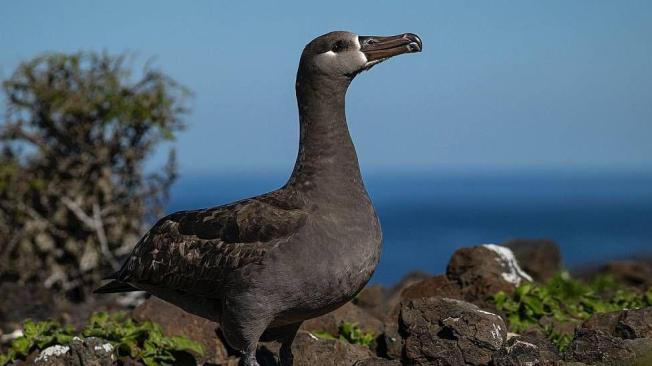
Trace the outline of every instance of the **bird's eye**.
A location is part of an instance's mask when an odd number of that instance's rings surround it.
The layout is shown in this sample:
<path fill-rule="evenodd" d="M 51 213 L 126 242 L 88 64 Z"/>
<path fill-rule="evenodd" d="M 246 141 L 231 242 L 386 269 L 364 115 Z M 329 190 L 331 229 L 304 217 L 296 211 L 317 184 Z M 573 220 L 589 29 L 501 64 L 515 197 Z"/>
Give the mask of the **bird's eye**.
<path fill-rule="evenodd" d="M 346 48 L 346 46 L 345 42 L 341 40 L 334 43 L 331 49 L 334 52 L 339 52 Z"/>

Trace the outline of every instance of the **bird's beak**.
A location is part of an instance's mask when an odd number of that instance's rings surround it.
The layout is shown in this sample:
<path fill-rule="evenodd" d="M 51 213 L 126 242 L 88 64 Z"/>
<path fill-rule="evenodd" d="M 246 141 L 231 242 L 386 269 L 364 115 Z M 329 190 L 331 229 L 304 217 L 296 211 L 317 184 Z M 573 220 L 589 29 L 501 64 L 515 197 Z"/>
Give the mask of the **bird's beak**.
<path fill-rule="evenodd" d="M 408 33 L 399 35 L 391 36 L 358 36 L 359 39 L 361 50 L 367 58 L 367 63 L 373 64 L 394 56 L 406 53 L 422 52 L 422 41 L 416 34 Z"/>

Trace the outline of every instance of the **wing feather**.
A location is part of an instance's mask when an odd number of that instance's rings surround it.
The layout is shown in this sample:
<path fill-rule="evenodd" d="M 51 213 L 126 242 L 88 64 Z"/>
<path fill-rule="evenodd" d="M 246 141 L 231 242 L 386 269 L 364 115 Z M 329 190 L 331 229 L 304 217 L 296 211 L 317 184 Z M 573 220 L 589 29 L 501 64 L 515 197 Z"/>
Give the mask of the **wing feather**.
<path fill-rule="evenodd" d="M 291 206 L 274 196 L 263 196 L 214 208 L 174 213 L 160 220 L 138 243 L 116 277 L 121 282 L 173 289 L 206 296 L 213 296 L 219 293 L 226 277 L 231 273 L 253 263 L 261 263 L 267 252 L 285 241 L 305 223 L 306 214 L 304 210 Z"/>

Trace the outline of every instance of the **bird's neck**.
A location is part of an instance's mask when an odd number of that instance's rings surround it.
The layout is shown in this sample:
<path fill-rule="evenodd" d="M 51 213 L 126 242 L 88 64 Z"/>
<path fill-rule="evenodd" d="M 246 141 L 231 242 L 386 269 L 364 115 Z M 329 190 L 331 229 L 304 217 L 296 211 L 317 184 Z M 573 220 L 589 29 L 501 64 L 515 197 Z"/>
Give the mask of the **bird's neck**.
<path fill-rule="evenodd" d="M 307 192 L 337 193 L 323 191 L 336 190 L 354 192 L 364 192 L 364 187 L 362 181 L 355 149 L 348 130 L 345 113 L 345 95 L 351 79 L 345 78 L 334 80 L 318 76 L 306 77 L 297 76 L 296 90 L 300 119 L 300 142 L 298 155 L 292 175 L 288 184 Z"/>

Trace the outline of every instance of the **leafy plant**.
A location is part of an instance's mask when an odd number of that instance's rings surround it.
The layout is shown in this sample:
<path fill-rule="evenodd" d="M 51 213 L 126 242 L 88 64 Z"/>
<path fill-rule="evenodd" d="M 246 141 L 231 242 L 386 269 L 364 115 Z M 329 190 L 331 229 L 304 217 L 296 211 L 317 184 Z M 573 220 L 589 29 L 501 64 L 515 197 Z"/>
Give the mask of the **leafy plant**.
<path fill-rule="evenodd" d="M 357 323 L 346 322 L 342 322 L 338 328 L 338 335 L 333 335 L 325 331 L 317 332 L 313 332 L 314 335 L 323 339 L 335 339 L 353 344 L 357 344 L 365 346 L 369 346 L 374 340 L 376 336 L 373 332 L 364 332 Z"/>
<path fill-rule="evenodd" d="M 173 365 L 175 360 L 174 352 L 191 351 L 200 354 L 204 353 L 201 345 L 184 337 L 168 337 L 164 335 L 159 325 L 148 321 L 137 323 L 130 319 L 126 319 L 125 313 L 115 313 L 111 314 L 100 312 L 92 315 L 88 326 L 81 332 L 84 336 L 101 338 L 111 342 L 118 351 L 119 355 L 128 356 L 134 359 L 141 359 L 147 365 Z"/>
<path fill-rule="evenodd" d="M 358 344 L 368 346 L 372 343 L 375 338 L 375 334 L 368 332 L 364 332 L 356 323 L 344 322 L 339 326 L 339 332 L 340 336 L 350 343 L 354 344 Z"/>
<path fill-rule="evenodd" d="M 16 338 L 12 343 L 7 353 L 0 355 L 0 365 L 4 365 L 10 361 L 20 358 L 25 358 L 33 349 L 43 349 L 55 344 L 67 344 L 73 339 L 73 329 L 70 325 L 62 327 L 58 322 L 50 320 L 42 322 L 34 322 L 30 320 L 25 320 L 23 327 L 23 336 Z"/>
<path fill-rule="evenodd" d="M 200 344 L 185 337 L 168 337 L 164 335 L 159 325 L 148 321 L 137 323 L 130 319 L 123 313 L 111 313 L 99 312 L 92 315 L 87 326 L 81 330 L 80 334 L 85 337 L 96 337 L 106 340 L 112 344 L 119 356 L 125 356 L 141 361 L 146 365 L 174 365 L 176 359 L 174 355 L 180 352 L 192 352 L 203 355 L 203 350 Z M 68 345 L 73 338 L 74 330 L 70 325 L 62 327 L 55 321 L 48 321 L 35 323 L 27 320 L 24 324 L 24 335 L 14 340 L 8 353 L 0 355 L 0 365 L 4 365 L 13 360 L 25 357 L 35 349 L 41 350 L 55 344 Z"/>
<path fill-rule="evenodd" d="M 639 308 L 652 305 L 652 288 L 643 294 L 620 285 L 612 276 L 599 276 L 590 283 L 584 283 L 570 277 L 567 272 L 561 272 L 543 284 L 524 283 L 517 288 L 512 296 L 502 291 L 495 294 L 492 299 L 497 309 L 505 314 L 511 330 L 518 332 L 533 326 L 541 326 L 541 319 L 550 318 L 558 322 L 578 322 L 586 319 L 593 314 L 614 311 Z M 552 327 L 546 326 L 544 330 L 550 339 L 560 350 L 565 348 L 570 342 L 572 335 L 559 332 Z"/>
<path fill-rule="evenodd" d="M 573 333 L 562 332 L 557 330 L 552 326 L 547 326 L 543 328 L 546 335 L 552 344 L 561 352 L 565 351 L 570 344 L 573 338 Z"/>

